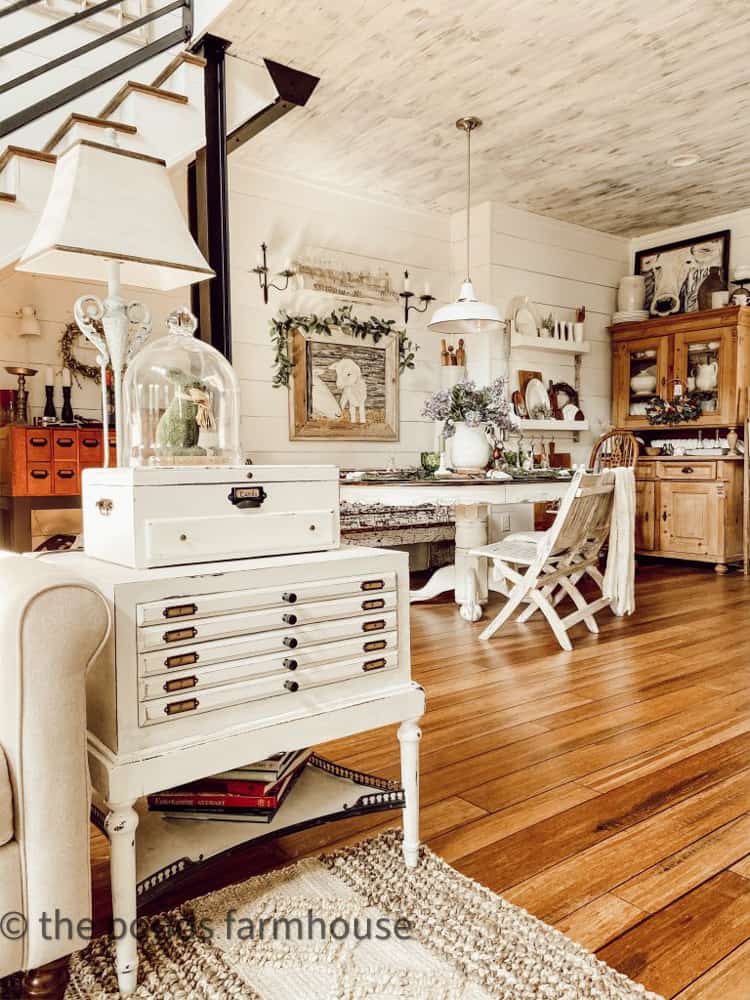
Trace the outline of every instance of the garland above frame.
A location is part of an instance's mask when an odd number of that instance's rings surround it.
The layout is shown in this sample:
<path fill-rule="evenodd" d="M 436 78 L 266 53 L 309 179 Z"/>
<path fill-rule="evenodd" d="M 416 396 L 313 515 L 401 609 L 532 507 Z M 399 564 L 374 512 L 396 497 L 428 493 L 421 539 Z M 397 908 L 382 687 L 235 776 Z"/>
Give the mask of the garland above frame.
<path fill-rule="evenodd" d="M 289 386 L 294 363 L 290 354 L 289 333 L 298 330 L 308 335 L 331 336 L 337 330 L 356 339 L 364 340 L 370 336 L 375 344 L 385 336 L 398 335 L 400 373 L 415 368 L 415 355 L 419 347 L 407 335 L 406 330 L 395 329 L 395 319 L 386 320 L 373 316 L 363 322 L 352 315 L 353 306 L 348 305 L 334 309 L 327 316 L 309 315 L 290 315 L 282 310 L 277 318 L 270 321 L 270 332 L 274 350 L 274 374 L 272 382 L 273 387 Z"/>

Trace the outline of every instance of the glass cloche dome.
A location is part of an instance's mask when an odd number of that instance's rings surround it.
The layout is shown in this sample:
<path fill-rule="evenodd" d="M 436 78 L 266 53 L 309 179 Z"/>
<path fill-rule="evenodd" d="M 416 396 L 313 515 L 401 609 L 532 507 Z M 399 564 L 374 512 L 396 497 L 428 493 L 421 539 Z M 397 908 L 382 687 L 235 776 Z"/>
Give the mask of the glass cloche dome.
<path fill-rule="evenodd" d="M 239 441 L 239 382 L 229 362 L 215 349 L 194 336 L 197 326 L 196 318 L 186 308 L 174 311 L 168 318 L 168 334 L 146 345 L 127 367 L 123 389 L 127 463 L 132 466 L 179 466 L 242 465 Z"/>

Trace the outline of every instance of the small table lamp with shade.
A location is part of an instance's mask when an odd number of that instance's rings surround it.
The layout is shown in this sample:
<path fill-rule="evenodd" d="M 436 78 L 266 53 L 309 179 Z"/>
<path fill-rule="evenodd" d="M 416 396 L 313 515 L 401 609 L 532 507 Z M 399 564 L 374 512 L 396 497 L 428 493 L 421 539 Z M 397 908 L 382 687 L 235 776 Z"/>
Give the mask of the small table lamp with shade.
<path fill-rule="evenodd" d="M 107 296 L 103 301 L 90 294 L 77 299 L 73 314 L 82 333 L 97 348 L 102 384 L 104 434 L 107 441 L 106 368 L 111 363 L 115 398 L 117 465 L 124 465 L 124 415 L 122 411 L 122 381 L 124 368 L 152 331 L 149 310 L 137 301 L 128 302 L 122 297 L 121 284 L 167 292 L 214 276 L 192 237 L 176 199 L 164 160 L 112 146 L 81 139 L 59 156 L 48 198 L 35 232 L 16 269 L 22 271 L 83 281 L 107 282 Z M 103 337 L 96 330 L 100 321 Z"/>

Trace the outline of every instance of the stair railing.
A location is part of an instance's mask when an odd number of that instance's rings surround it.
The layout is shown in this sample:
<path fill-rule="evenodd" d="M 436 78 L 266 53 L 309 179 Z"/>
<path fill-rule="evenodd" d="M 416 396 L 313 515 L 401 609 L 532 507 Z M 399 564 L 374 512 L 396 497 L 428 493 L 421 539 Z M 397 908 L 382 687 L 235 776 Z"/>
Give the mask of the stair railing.
<path fill-rule="evenodd" d="M 0 139 L 110 81 L 173 47 L 187 43 L 192 36 L 193 26 L 192 0 L 172 0 L 152 10 L 141 0 L 139 4 L 140 15 L 132 18 L 121 16 L 119 26 L 110 31 L 104 31 L 91 40 L 1 84 L 0 94 L 9 92 L 36 78 L 102 47 L 118 38 L 135 33 L 149 32 L 145 43 L 131 52 L 82 77 L 74 83 L 53 92 L 42 99 L 0 121 Z M 82 2 L 74 13 L 64 16 L 48 25 L 13 42 L 0 46 L 0 58 L 52 35 L 72 25 L 86 20 L 124 3 L 124 0 L 97 0 L 92 3 Z M 182 10 L 181 25 L 157 37 L 153 24 L 173 12 Z M 17 0 L 0 9 L 0 21 L 35 4 L 46 6 L 45 0 Z"/>

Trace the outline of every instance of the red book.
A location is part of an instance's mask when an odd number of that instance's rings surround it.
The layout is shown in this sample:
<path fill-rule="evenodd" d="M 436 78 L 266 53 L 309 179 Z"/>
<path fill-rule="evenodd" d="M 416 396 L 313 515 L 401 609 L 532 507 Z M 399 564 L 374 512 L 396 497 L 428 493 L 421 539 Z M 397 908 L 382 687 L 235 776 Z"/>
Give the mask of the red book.
<path fill-rule="evenodd" d="M 185 792 L 155 793 L 148 798 L 150 808 L 161 809 L 179 806 L 197 809 L 204 807 L 220 808 L 227 811 L 269 810 L 278 808 L 279 800 L 276 796 L 249 796 L 218 793 Z"/>

